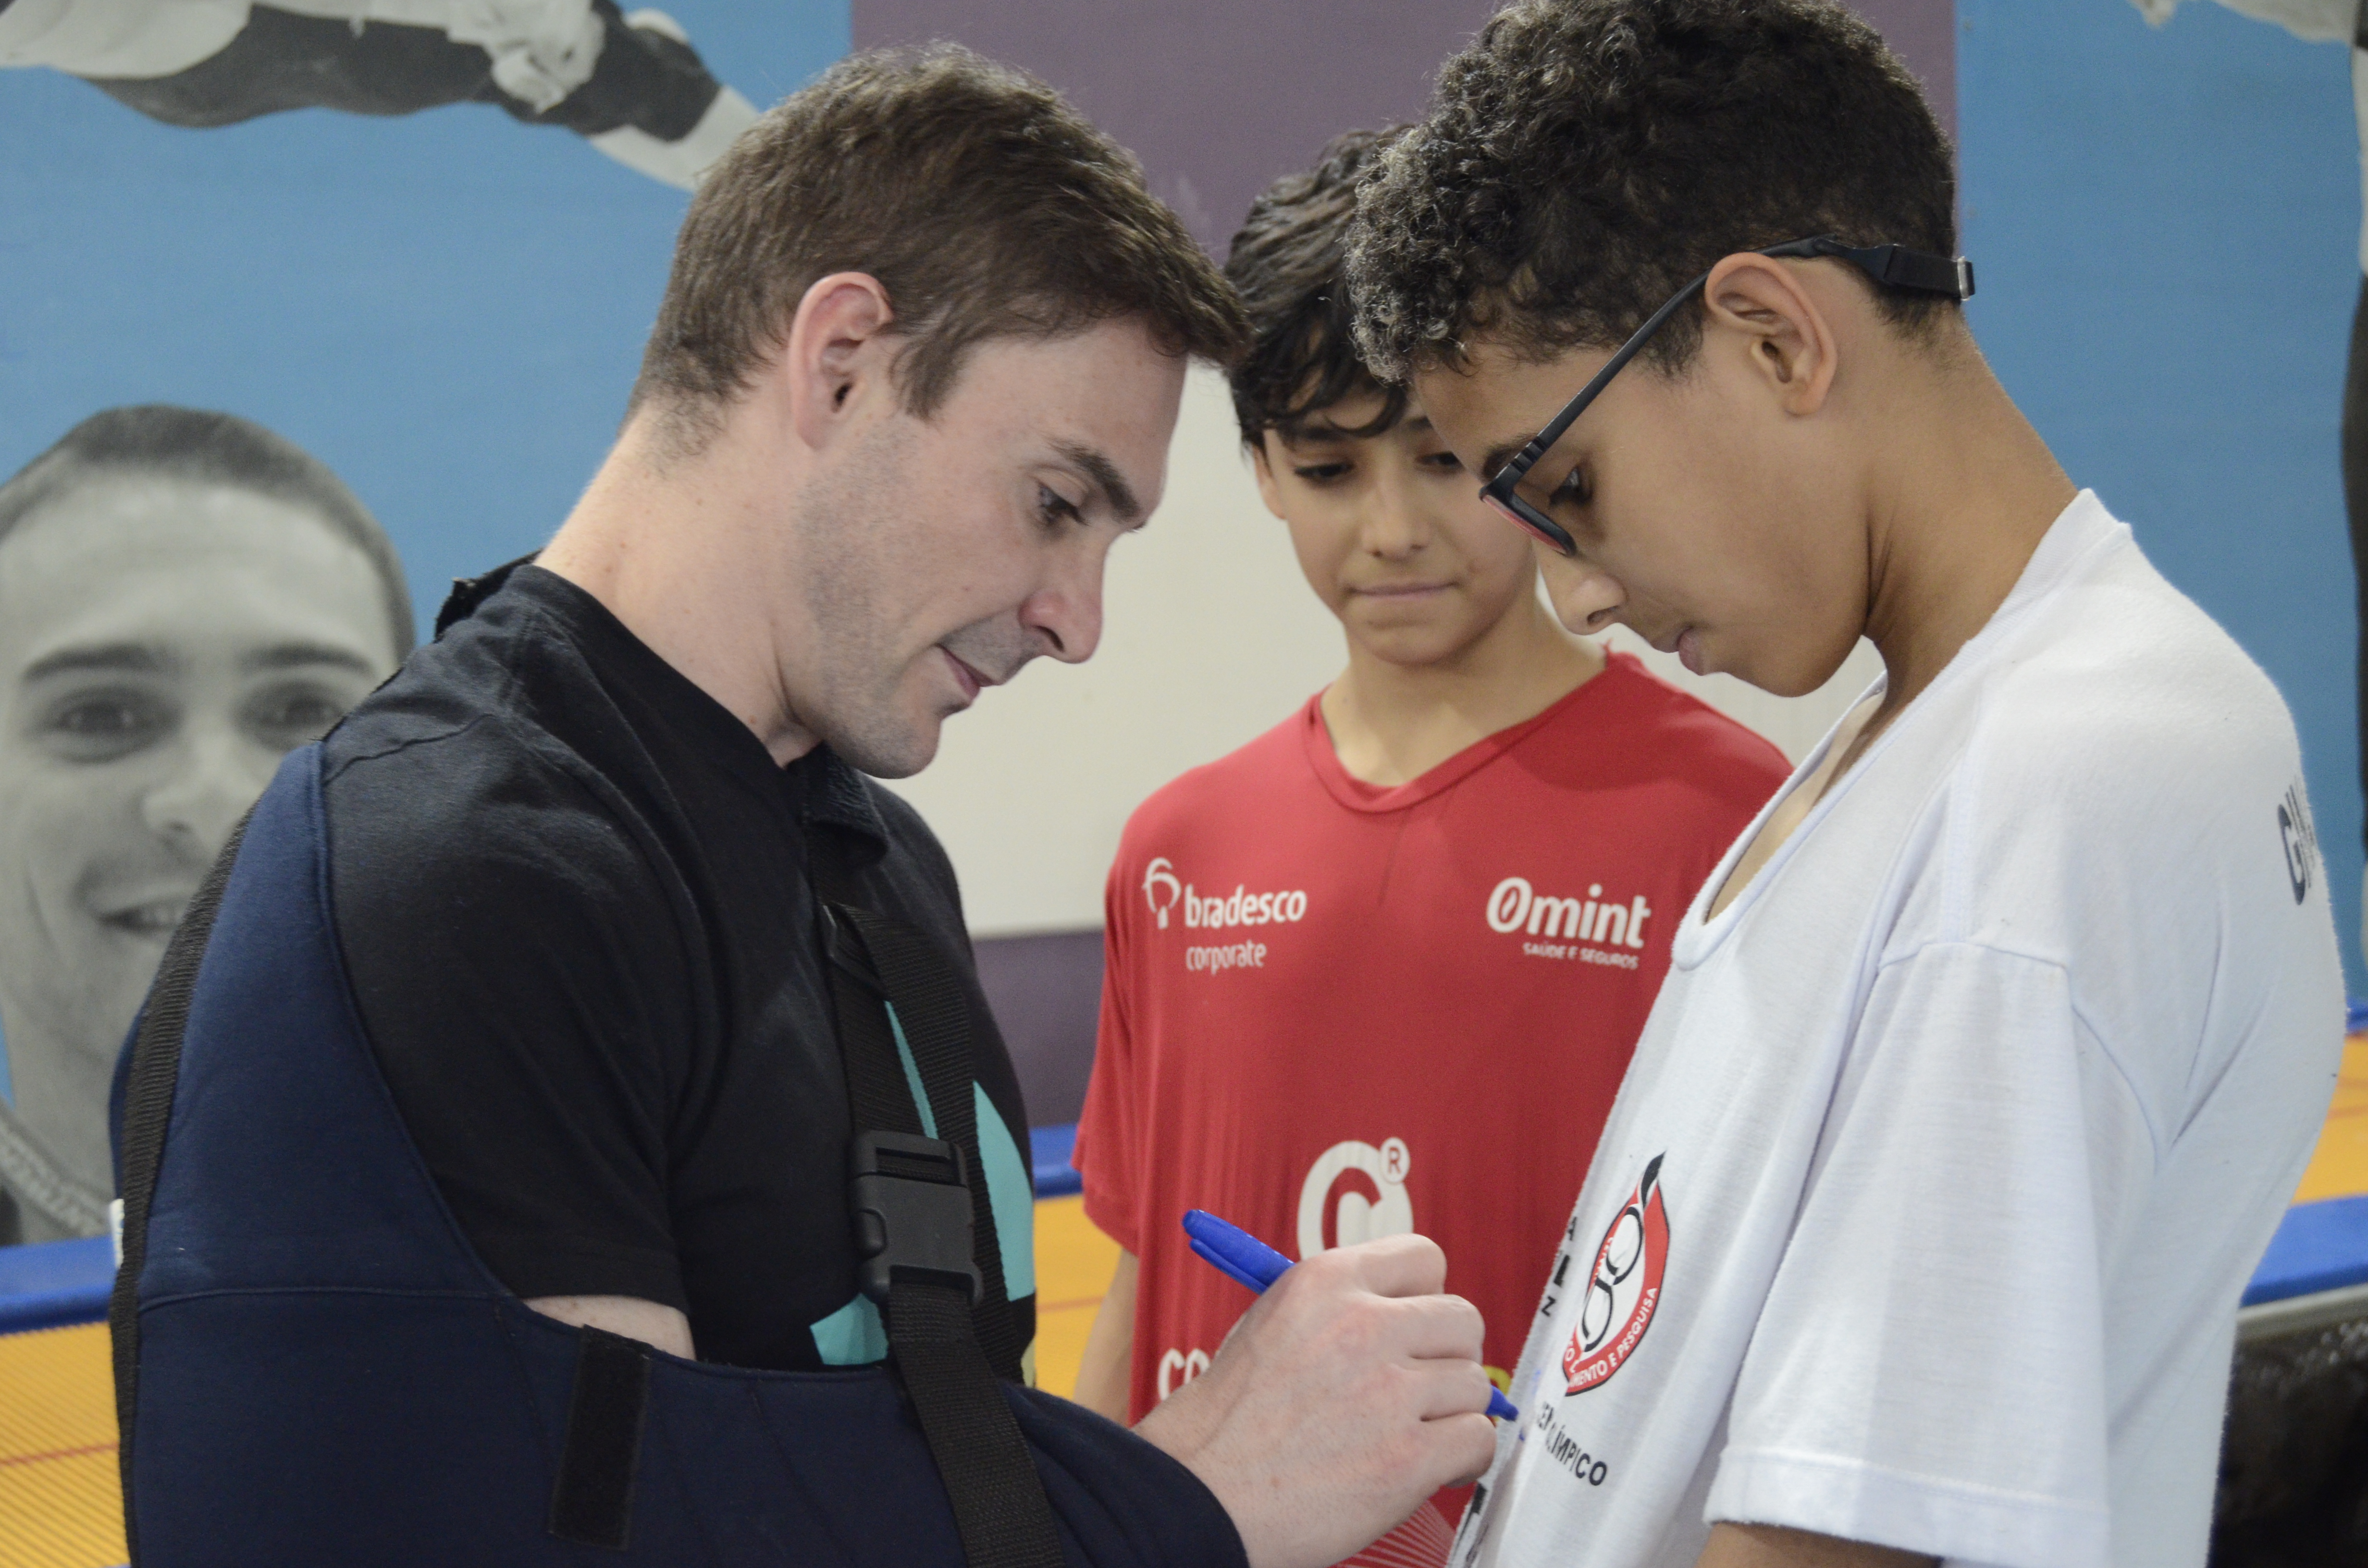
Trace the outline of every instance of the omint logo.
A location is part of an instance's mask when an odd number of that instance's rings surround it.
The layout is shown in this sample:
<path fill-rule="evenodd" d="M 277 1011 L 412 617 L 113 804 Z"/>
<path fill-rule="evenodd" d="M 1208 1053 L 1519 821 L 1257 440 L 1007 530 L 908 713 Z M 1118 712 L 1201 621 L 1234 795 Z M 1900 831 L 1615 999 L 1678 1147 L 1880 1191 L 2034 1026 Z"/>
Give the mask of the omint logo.
<path fill-rule="evenodd" d="M 1602 884 L 1590 884 L 1585 899 L 1540 893 L 1525 877 L 1506 877 L 1492 891 L 1483 911 L 1491 930 L 1503 935 L 1525 931 L 1529 936 L 1591 942 L 1641 950 L 1645 945 L 1644 927 L 1654 912 L 1643 894 L 1624 903 L 1604 898 Z"/>

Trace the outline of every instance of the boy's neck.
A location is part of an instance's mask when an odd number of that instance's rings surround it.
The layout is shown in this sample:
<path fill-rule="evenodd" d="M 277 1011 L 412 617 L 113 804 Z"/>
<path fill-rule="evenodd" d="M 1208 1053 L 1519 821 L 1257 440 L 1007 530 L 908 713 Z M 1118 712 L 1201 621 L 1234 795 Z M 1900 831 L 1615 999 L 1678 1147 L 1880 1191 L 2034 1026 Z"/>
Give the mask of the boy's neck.
<path fill-rule="evenodd" d="M 1994 615 L 2020 578 L 2042 539 L 2078 492 L 1966 339 L 1964 358 L 1944 372 L 1911 379 L 1897 390 L 1881 450 L 1870 464 L 1868 540 L 1871 577 L 1865 632 L 1883 656 L 1888 676 L 1884 701 L 1852 749 L 1861 749 L 1923 690 Z"/>
<path fill-rule="evenodd" d="M 1485 634 L 1448 659 L 1411 666 L 1384 660 L 1350 639 L 1349 667 L 1321 697 L 1318 707 L 1343 770 L 1362 783 L 1389 788 L 1412 781 L 1488 736 L 1533 718 L 1602 670 L 1605 657 L 1594 645 L 1566 634 L 1535 595 L 1526 595 Z"/>

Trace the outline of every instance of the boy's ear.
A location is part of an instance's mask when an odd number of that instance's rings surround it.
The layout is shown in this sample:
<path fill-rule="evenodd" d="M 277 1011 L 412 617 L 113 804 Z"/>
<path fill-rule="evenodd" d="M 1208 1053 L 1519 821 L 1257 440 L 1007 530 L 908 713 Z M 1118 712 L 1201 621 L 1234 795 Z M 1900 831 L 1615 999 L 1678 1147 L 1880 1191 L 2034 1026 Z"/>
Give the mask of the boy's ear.
<path fill-rule="evenodd" d="M 1271 465 L 1269 443 L 1277 439 L 1270 429 L 1261 431 L 1250 449 L 1254 474 L 1263 503 L 1270 513 L 1280 520 L 1284 518 L 1278 480 Z"/>
<path fill-rule="evenodd" d="M 816 280 L 803 296 L 768 374 L 785 401 L 788 418 L 799 439 L 814 449 L 826 445 L 858 407 L 883 393 L 893 398 L 892 373 L 894 357 L 894 312 L 882 285 L 868 274 L 843 271 Z"/>
<path fill-rule="evenodd" d="M 1748 355 L 1751 370 L 1776 398 L 1785 413 L 1795 415 L 1815 415 L 1824 405 L 1838 369 L 1838 341 L 1832 322 L 1819 301 L 1829 290 L 1813 285 L 1804 271 L 1770 257 L 1746 253 L 1725 257 L 1712 272 L 1705 286 L 1705 353 L 1719 351 L 1713 346 L 1721 339 Z M 1816 278 L 1815 284 L 1850 288 L 1847 279 Z"/>

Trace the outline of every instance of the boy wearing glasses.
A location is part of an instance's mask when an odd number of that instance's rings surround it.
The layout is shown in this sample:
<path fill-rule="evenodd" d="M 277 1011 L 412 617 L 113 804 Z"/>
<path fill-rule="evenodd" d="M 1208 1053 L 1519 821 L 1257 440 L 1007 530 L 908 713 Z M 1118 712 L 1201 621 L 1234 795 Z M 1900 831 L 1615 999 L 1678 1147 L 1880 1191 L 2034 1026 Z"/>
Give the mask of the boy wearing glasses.
<path fill-rule="evenodd" d="M 1348 669 L 1281 726 L 1156 794 L 1132 820 L 1108 886 L 1107 973 L 1099 1052 L 1077 1149 L 1088 1214 L 1126 1250 L 1087 1349 L 1079 1397 L 1115 1418 L 1138 1418 L 1204 1367 L 1252 1298 L 1190 1254 L 1178 1219 L 1196 1206 L 1223 1215 L 1299 1257 L 1371 1236 L 1419 1230 L 1447 1250 L 1451 1288 L 1482 1309 L 1495 1366 L 1510 1368 L 1565 1215 L 1664 970 L 1674 917 L 1786 770 L 1774 748 L 1688 696 L 1563 631 L 1540 599 L 1529 545 L 1490 513 L 1417 400 L 1373 381 L 1355 358 L 1340 255 L 1358 178 L 1388 137 L 1358 132 L 1335 142 L 1315 169 L 1281 179 L 1254 204 L 1227 264 L 1257 335 L 1231 380 L 1240 425 L 1265 502 L 1286 525 L 1308 583 L 1345 629 Z M 1463 1490 L 1442 1494 L 1360 1562 L 1444 1562 Z"/>
<path fill-rule="evenodd" d="M 1521 1410 L 1462 1525 L 1454 1562 L 1585 1566 L 1966 1562 L 2021 1568 L 2202 1564 L 2237 1300 L 2304 1165 L 2330 1090 L 2343 1017 L 2335 945 L 2292 723 L 2275 689 L 2230 639 L 2160 577 L 2093 493 L 2078 492 L 1985 366 L 1958 306 L 1972 279 L 1955 262 L 1950 148 L 1910 79 L 1865 25 L 1818 0 L 1558 0 L 1504 12 L 1443 73 L 1436 104 L 1362 190 L 1349 267 L 1366 358 L 1411 392 L 1504 511 L 1532 530 L 1559 618 L 1581 632 L 1622 621 L 1686 661 L 1785 694 L 1813 689 L 1866 634 L 1887 674 L 1802 767 L 1675 921 L 1673 961 L 1552 1266 L 1511 1391 Z"/>

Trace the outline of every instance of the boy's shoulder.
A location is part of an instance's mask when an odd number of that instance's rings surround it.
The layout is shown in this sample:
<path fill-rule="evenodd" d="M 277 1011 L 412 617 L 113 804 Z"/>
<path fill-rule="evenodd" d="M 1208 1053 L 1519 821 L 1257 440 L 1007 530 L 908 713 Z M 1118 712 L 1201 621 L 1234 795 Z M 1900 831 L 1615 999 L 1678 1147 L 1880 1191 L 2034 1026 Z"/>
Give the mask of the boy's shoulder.
<path fill-rule="evenodd" d="M 1555 708 L 1522 745 L 1531 766 L 1557 774 L 1567 768 L 1600 785 L 1662 779 L 1739 803 L 1755 812 L 1792 773 L 1792 765 L 1774 744 L 1701 699 L 1661 679 L 1631 653 L 1609 652 L 1604 671 Z"/>
<path fill-rule="evenodd" d="M 1875 797 L 1919 820 L 1910 835 L 1926 865 L 1892 941 L 1974 940 L 2102 974 L 2146 975 L 2147 994 L 2172 996 L 2195 977 L 2245 970 L 2240 990 L 2282 971 L 2294 939 L 2283 916 L 2323 920 L 2305 896 L 2323 881 L 2294 722 L 2274 685 L 2226 632 L 2156 572 L 2125 531 L 2098 541 L 2009 622 L 1993 625 L 1907 712 L 1873 780 L 1890 781 Z"/>
<path fill-rule="evenodd" d="M 1777 745 L 1704 699 L 1659 677 L 1633 653 L 1609 650 L 1606 656 L 1607 692 L 1615 692 L 1621 704 L 1620 722 L 1645 726 L 1672 744 L 1701 751 L 1715 758 L 1759 768 L 1775 767 L 1781 776 L 1789 774 L 1791 767 Z"/>
<path fill-rule="evenodd" d="M 1316 783 L 1305 756 L 1304 731 L 1310 722 L 1318 692 L 1276 725 L 1224 756 L 1185 771 L 1152 793 L 1129 816 L 1123 837 L 1130 844 L 1148 834 L 1170 834 L 1210 822 L 1238 825 L 1244 812 L 1267 814 L 1275 803 L 1277 790 Z"/>
<path fill-rule="evenodd" d="M 2060 809 L 2089 798 L 2121 814 L 2134 799 L 2187 811 L 2230 801 L 2232 787 L 2284 785 L 2299 762 L 2299 744 L 2290 712 L 2272 681 L 2224 628 L 2162 576 L 2126 534 L 2088 572 L 2048 602 L 1996 651 L 1971 697 L 1969 759 L 1988 778 L 2048 797 Z"/>

